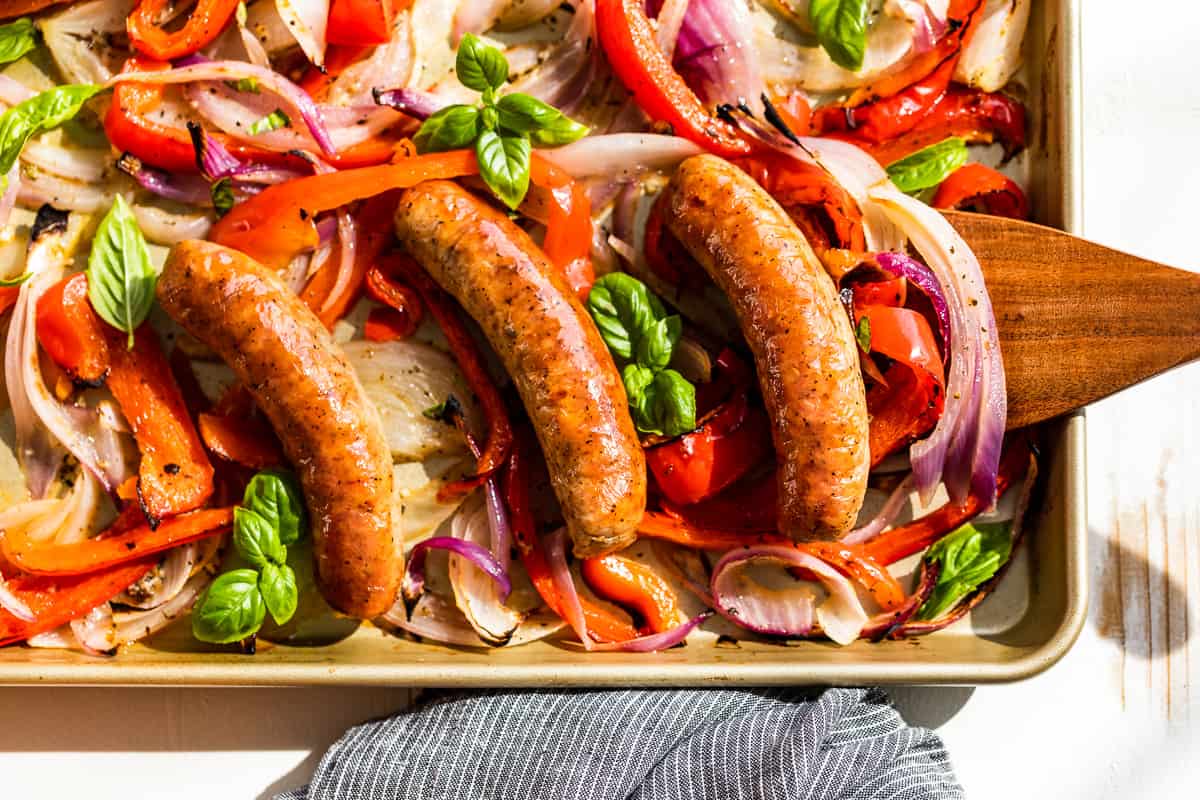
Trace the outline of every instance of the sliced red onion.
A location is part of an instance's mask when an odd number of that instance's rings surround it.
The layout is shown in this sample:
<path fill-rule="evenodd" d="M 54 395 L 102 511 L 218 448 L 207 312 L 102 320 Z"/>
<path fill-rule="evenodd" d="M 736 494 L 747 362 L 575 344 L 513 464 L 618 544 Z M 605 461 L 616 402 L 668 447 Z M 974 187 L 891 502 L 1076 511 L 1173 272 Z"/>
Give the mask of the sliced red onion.
<path fill-rule="evenodd" d="M 17 618 L 26 622 L 34 622 L 37 618 L 30 608 L 8 588 L 6 581 L 0 575 L 0 608 Z"/>
<path fill-rule="evenodd" d="M 779 636 L 806 636 L 814 629 L 814 619 L 830 639 L 845 646 L 857 639 L 868 618 L 851 583 L 841 573 L 818 558 L 793 547 L 778 545 L 758 545 L 728 552 L 714 567 L 711 588 L 718 612 L 739 625 L 755 632 Z M 754 561 L 772 562 L 785 567 L 800 567 L 815 574 L 828 591 L 828 598 L 814 609 L 812 592 L 805 587 L 785 592 L 772 590 L 751 581 L 743 574 L 745 566 Z"/>
<path fill-rule="evenodd" d="M 24 85 L 7 75 L 0 73 L 0 103 L 9 106 L 13 106 L 31 98 L 37 94 Z"/>
<path fill-rule="evenodd" d="M 594 651 L 621 652 L 655 652 L 669 649 L 683 642 L 690 633 L 712 616 L 712 612 L 704 612 L 664 632 L 642 636 L 622 642 L 602 643 L 593 642 L 590 649 Z"/>
<path fill-rule="evenodd" d="M 211 194 L 208 182 L 199 176 L 172 173 L 149 166 L 127 152 L 117 160 L 117 168 L 129 175 L 143 188 L 160 197 L 191 205 L 211 205 Z"/>
<path fill-rule="evenodd" d="M 757 112 L 761 107 L 761 97 L 765 88 L 753 39 L 753 24 L 749 8 L 744 0 L 690 0 L 676 40 L 673 63 L 688 84 L 704 102 L 715 105 L 727 103 L 733 106 L 743 106 Z M 662 0 L 650 0 L 648 7 L 652 14 L 658 14 L 667 3 Z"/>
<path fill-rule="evenodd" d="M 79 648 L 79 643 L 71 629 L 69 624 L 65 624 L 53 630 L 34 635 L 25 640 L 24 644 L 30 648 L 63 649 L 69 650 Z"/>
<path fill-rule="evenodd" d="M 872 617 L 860 634 L 861 638 L 875 641 L 879 641 L 890 636 L 899 637 L 903 626 L 909 622 L 931 595 L 936 585 L 940 567 L 936 564 L 930 565 L 922 562 L 918 575 L 918 585 L 916 590 L 900 607 L 890 611 L 881 612 Z"/>
<path fill-rule="evenodd" d="M 140 640 L 161 630 L 192 609 L 198 597 L 211 581 L 212 575 L 206 570 L 201 570 L 187 580 L 183 588 L 169 600 L 155 608 L 128 613 L 117 613 L 114 618 L 116 624 L 115 639 L 118 644 L 124 644 Z"/>
<path fill-rule="evenodd" d="M 711 576 L 701 552 L 688 547 L 671 544 L 662 540 L 652 540 L 652 548 L 659 562 L 667 572 L 669 578 L 683 586 L 691 592 L 709 608 L 714 608 L 715 604 L 710 590 Z"/>
<path fill-rule="evenodd" d="M 929 267 L 902 253 L 885 251 L 874 254 L 874 259 L 881 269 L 896 277 L 902 277 L 919 288 L 930 301 L 938 321 L 938 332 L 946 354 L 950 352 L 951 346 L 949 308 L 940 283 Z"/>
<path fill-rule="evenodd" d="M 310 62 L 319 67 L 323 67 L 326 47 L 326 32 L 329 13 L 330 0 L 275 0 L 276 9 L 291 33 Z"/>
<path fill-rule="evenodd" d="M 139 583 L 145 581 L 146 590 L 130 592 L 129 588 L 116 597 L 116 602 L 134 608 L 145 610 L 156 608 L 171 599 L 182 590 L 199 562 L 202 546 L 218 546 L 218 537 L 211 537 L 201 542 L 190 543 L 168 550 L 161 562 L 149 571 Z"/>
<path fill-rule="evenodd" d="M 452 31 L 452 42 L 456 44 L 466 33 L 481 34 L 489 30 L 495 25 L 504 9 L 512 0 L 464 0 L 459 3 L 455 13 Z"/>
<path fill-rule="evenodd" d="M 1001 91 L 1021 65 L 1022 45 L 1032 6 L 1032 0 L 991 0 L 986 3 L 974 34 L 962 52 L 954 71 L 953 80 L 989 92 Z"/>
<path fill-rule="evenodd" d="M 508 641 L 526 616 L 505 605 L 510 587 L 499 584 L 492 575 L 477 567 L 471 559 L 452 552 L 448 559 L 448 572 L 456 603 L 481 639 L 495 645 L 502 645 Z M 481 546 L 489 540 L 488 515 L 485 506 L 477 502 L 478 494 L 467 500 L 451 521 L 451 530 L 457 537 Z"/>
<path fill-rule="evenodd" d="M 511 591 L 511 581 L 505 569 L 487 548 L 468 540 L 446 536 L 438 536 L 424 540 L 413 547 L 408 556 L 408 561 L 402 587 L 403 596 L 411 602 L 419 597 L 424 591 L 424 573 L 426 557 L 429 550 L 436 549 L 446 550 L 464 557 L 493 579 L 504 597 L 508 597 Z"/>
<path fill-rule="evenodd" d="M 36 304 L 44 292 L 63 277 L 70 254 L 61 242 L 66 230 L 44 230 L 30 245 L 25 268 L 33 274 L 21 287 L 11 318 L 5 352 L 5 377 L 16 430 L 16 451 L 34 498 L 43 497 L 61 463 L 60 446 L 64 447 L 90 472 L 100 479 L 111 494 L 130 474 L 113 432 L 103 426 L 96 412 L 76 409 L 74 413 L 51 394 L 42 377 L 35 322 Z"/>
<path fill-rule="evenodd" d="M 568 115 L 575 113 L 583 103 L 601 70 L 600 48 L 596 45 L 594 0 L 575 0 L 572 20 L 561 41 L 547 56 L 540 66 L 514 82 L 511 87 L 512 91 L 528 93 L 558 108 Z"/>
<path fill-rule="evenodd" d="M 204 239 L 213 225 L 213 217 L 202 209 L 191 213 L 178 213 L 154 206 L 139 203 L 132 206 L 132 212 L 147 240 L 154 243 L 171 246 L 187 239 Z"/>
<path fill-rule="evenodd" d="M 70 544 L 85 540 L 88 536 L 93 518 L 97 512 L 100 495 L 98 483 L 90 473 L 82 471 L 75 478 L 68 493 L 57 501 L 57 507 L 43 516 L 29 522 L 24 532 L 24 537 L 30 541 L 60 544 Z"/>
<path fill-rule="evenodd" d="M 638 179 L 645 170 L 670 170 L 683 160 L 702 151 L 698 146 L 680 137 L 643 133 L 617 133 L 613 134 L 588 136 L 563 147 L 539 151 L 542 157 L 577 178 L 603 176 L 615 181 L 632 181 Z"/>
<path fill-rule="evenodd" d="M 21 161 L 64 178 L 84 183 L 103 181 L 111 166 L 111 156 L 108 150 L 69 148 L 52 145 L 34 139 L 25 145 L 21 152 Z"/>
<path fill-rule="evenodd" d="M 936 42 L 947 30 L 947 3 L 942 0 L 931 2 L 924 0 L 888 0 L 885 4 L 885 13 L 908 20 L 913 25 L 913 50 L 918 53 L 923 53 L 933 48 Z"/>
<path fill-rule="evenodd" d="M 545 539 L 547 561 L 555 587 L 563 603 L 566 620 L 576 634 L 585 649 L 589 650 L 595 645 L 587 629 L 586 620 L 576 587 L 566 559 L 566 541 L 565 528 L 560 528 Z"/>
<path fill-rule="evenodd" d="M 188 123 L 188 130 L 191 136 L 194 148 L 197 152 L 197 161 L 202 173 L 208 180 L 212 181 L 235 175 L 243 166 L 242 162 L 230 153 L 228 149 L 214 137 L 206 133 L 198 124 Z"/>
<path fill-rule="evenodd" d="M 331 241 L 337 230 L 338 221 L 336 216 L 328 216 L 320 219 L 315 226 L 318 233 L 320 243 L 325 244 Z"/>
<path fill-rule="evenodd" d="M 689 7 L 690 0 L 662 0 L 656 19 L 657 24 L 656 41 L 660 49 L 668 60 L 673 60 L 679 34 Z"/>
<path fill-rule="evenodd" d="M 157 72 L 142 72 L 124 73 L 109 80 L 108 85 L 126 81 L 159 84 L 192 83 L 202 81 L 212 81 L 221 82 L 252 78 L 257 81 L 262 92 L 276 95 L 301 117 L 316 143 L 326 155 L 333 156 L 337 151 L 326 127 L 321 111 L 305 91 L 275 71 L 244 62 L 230 61 L 214 61 Z"/>
<path fill-rule="evenodd" d="M 373 94 L 376 103 L 393 109 L 421 121 L 423 121 L 450 104 L 445 99 L 431 92 L 411 87 L 404 87 L 396 89 L 386 90 L 376 90 Z"/>
<path fill-rule="evenodd" d="M 892 524 L 913 489 L 914 480 L 911 473 L 899 483 L 890 495 L 876 516 L 865 525 L 850 532 L 841 539 L 847 544 L 862 544 L 869 541 L 877 536 Z"/>
<path fill-rule="evenodd" d="M 18 203 L 29 208 L 35 208 L 49 204 L 60 210 L 94 213 L 105 211 L 110 208 L 116 192 L 106 184 L 87 184 L 65 179 L 46 171 L 36 170 L 23 173 L 18 194 Z"/>
<path fill-rule="evenodd" d="M 70 628 L 82 648 L 91 655 L 111 655 L 116 646 L 116 634 L 111 604 L 106 602 L 94 608 L 84 616 L 71 621 Z"/>
<path fill-rule="evenodd" d="M 930 436 L 911 447 L 914 475 L 923 500 L 927 503 L 939 480 L 944 480 L 952 500 L 962 502 L 968 493 L 993 501 L 1007 410 L 1005 375 L 993 311 L 979 262 L 967 244 L 940 213 L 916 199 L 903 194 L 889 182 L 874 186 L 868 194 L 911 240 L 944 289 L 949 312 L 952 344 L 944 413 Z"/>

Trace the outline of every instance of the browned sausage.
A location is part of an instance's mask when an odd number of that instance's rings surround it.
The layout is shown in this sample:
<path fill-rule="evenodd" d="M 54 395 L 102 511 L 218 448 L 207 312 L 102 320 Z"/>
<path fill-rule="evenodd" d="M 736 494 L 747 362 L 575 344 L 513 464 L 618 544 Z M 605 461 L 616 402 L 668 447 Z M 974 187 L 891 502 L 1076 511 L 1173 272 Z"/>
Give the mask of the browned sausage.
<path fill-rule="evenodd" d="M 626 394 L 610 354 L 585 309 L 568 288 L 563 278 L 527 234 L 501 213 L 452 182 L 427 182 L 404 192 L 396 214 L 396 232 L 403 245 L 445 290 L 454 296 L 480 326 L 511 376 L 536 430 L 577 556 L 590 558 L 631 544 L 646 504 L 646 473 L 644 456 L 629 413 Z"/>
<path fill-rule="evenodd" d="M 48 7 L 68 3 L 76 2 L 76 0 L 0 0 L 0 20 L 28 15 Z"/>
<path fill-rule="evenodd" d="M 700 154 L 683 162 L 668 186 L 668 227 L 729 297 L 754 356 L 765 405 L 771 419 L 777 459 L 781 531 L 796 539 L 834 539 L 852 528 L 864 498 L 868 468 L 868 419 L 855 337 L 836 290 L 802 233 L 779 205 L 747 174 L 719 158 Z"/>
<path fill-rule="evenodd" d="M 379 616 L 393 604 L 402 572 L 403 550 L 391 524 L 392 462 L 377 410 L 369 401 L 353 370 L 319 321 L 275 273 L 236 251 L 206 242 L 185 240 L 171 251 L 157 285 L 158 302 L 178 323 L 226 361 L 268 417 L 300 479 L 311 519 L 318 586 L 331 606 L 347 614 L 367 618 Z"/>

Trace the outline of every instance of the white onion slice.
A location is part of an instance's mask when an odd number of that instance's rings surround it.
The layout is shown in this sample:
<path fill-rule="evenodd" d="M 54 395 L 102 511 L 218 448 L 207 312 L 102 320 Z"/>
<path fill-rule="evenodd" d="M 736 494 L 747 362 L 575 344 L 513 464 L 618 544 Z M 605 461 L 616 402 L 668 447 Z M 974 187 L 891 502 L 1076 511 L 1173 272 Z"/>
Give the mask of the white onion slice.
<path fill-rule="evenodd" d="M 448 572 L 457 605 L 480 638 L 491 644 L 502 645 L 509 640 L 526 616 L 505 605 L 495 579 L 465 557 L 452 553 L 448 557 Z M 488 512 L 477 492 L 461 506 L 451 523 L 453 537 L 472 542 L 486 548 L 490 543 Z"/>
<path fill-rule="evenodd" d="M 275 0 L 277 12 L 309 60 L 318 67 L 323 67 L 326 47 L 326 33 L 330 2 L 326 0 Z"/>
<path fill-rule="evenodd" d="M 25 622 L 32 622 L 36 620 L 36 616 L 28 606 L 8 588 L 6 581 L 0 575 L 0 608 L 6 611 L 13 616 Z"/>
<path fill-rule="evenodd" d="M 615 133 L 606 135 L 588 136 L 563 147 L 539 151 L 540 155 L 576 178 L 603 176 L 616 181 L 636 180 L 645 170 L 669 170 L 688 157 L 703 152 L 698 146 L 680 137 L 643 133 Z"/>
<path fill-rule="evenodd" d="M 170 246 L 188 239 L 204 239 L 213 225 L 213 217 L 204 211 L 174 212 L 151 205 L 135 204 L 131 209 L 142 231 L 148 240 L 155 243 Z"/>
<path fill-rule="evenodd" d="M 876 160 L 853 144 L 833 139 L 800 137 L 801 146 L 818 164 L 826 169 L 833 177 L 856 201 L 863 216 L 865 238 L 869 250 L 890 250 L 902 252 L 907 240 L 900 228 L 867 196 L 870 187 L 888 180 L 886 173 Z"/>
<path fill-rule="evenodd" d="M 581 105 L 598 73 L 599 68 L 599 49 L 596 44 L 594 4 L 593 0 L 575 0 L 573 18 L 561 42 L 549 53 L 540 66 L 513 82 L 511 91 L 529 93 L 569 114 L 573 114 Z"/>
<path fill-rule="evenodd" d="M 211 580 L 211 575 L 206 571 L 202 570 L 191 577 L 174 597 L 156 608 L 142 611 L 115 614 L 114 620 L 116 624 L 115 639 L 118 644 L 130 643 L 148 636 L 164 628 L 180 616 L 190 611 L 199 595 Z"/>
<path fill-rule="evenodd" d="M 116 633 L 111 604 L 106 602 L 94 608 L 84 616 L 73 620 L 69 624 L 70 629 L 83 649 L 91 655 L 109 655 L 117 645 Z"/>
<path fill-rule="evenodd" d="M 912 475 L 908 475 L 897 485 L 876 516 L 866 524 L 846 534 L 841 540 L 847 544 L 862 544 L 874 538 L 882 532 L 893 522 L 913 488 L 914 481 Z"/>
<path fill-rule="evenodd" d="M 425 592 L 409 614 L 401 600 L 380 619 L 387 624 L 423 639 L 458 646 L 483 648 L 491 646 L 479 637 L 458 608 L 451 602 L 431 592 Z M 540 609 L 527 616 L 503 646 L 516 647 L 546 638 L 562 630 L 567 625 L 549 609 Z"/>
<path fill-rule="evenodd" d="M 125 36 L 127 21 L 137 0 L 92 0 L 92 2 L 77 3 L 60 12 L 42 17 L 37 23 L 47 47 L 59 70 L 69 83 L 103 83 L 111 77 L 120 57 L 117 50 L 111 43 L 116 36 Z"/>
<path fill-rule="evenodd" d="M 673 58 L 679 34 L 689 7 L 690 0 L 664 0 L 656 18 L 656 33 L 655 37 L 659 48 L 669 61 Z"/>
<path fill-rule="evenodd" d="M 988 0 L 971 42 L 963 51 L 954 71 L 953 79 L 988 92 L 999 91 L 1008 83 L 1021 64 L 1021 48 L 1032 5 L 1031 0 Z"/>
<path fill-rule="evenodd" d="M 505 8 L 512 0 L 461 0 L 455 12 L 452 33 L 452 40 L 456 45 L 465 33 L 481 34 L 489 30 L 496 24 Z"/>
<path fill-rule="evenodd" d="M 0 197 L 0 230 L 6 225 L 11 212 L 15 205 L 20 186 L 20 169 L 19 162 L 15 162 L 5 177 L 6 183 L 3 193 Z"/>

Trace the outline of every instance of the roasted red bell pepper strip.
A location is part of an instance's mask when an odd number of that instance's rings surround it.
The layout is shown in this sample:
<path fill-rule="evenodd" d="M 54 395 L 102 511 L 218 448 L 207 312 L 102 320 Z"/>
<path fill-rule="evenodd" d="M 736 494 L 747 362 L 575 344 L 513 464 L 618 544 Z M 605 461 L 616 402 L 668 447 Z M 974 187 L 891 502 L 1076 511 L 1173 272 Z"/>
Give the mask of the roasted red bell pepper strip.
<path fill-rule="evenodd" d="M 1023 149 L 1026 142 L 1026 112 L 1022 103 L 1002 93 L 988 93 L 952 85 L 927 115 L 907 133 L 892 139 L 876 143 L 857 136 L 857 132 L 837 133 L 831 135 L 854 142 L 875 157 L 884 166 L 954 135 L 970 143 L 990 143 L 998 140 L 1003 146 L 1007 156 L 1011 156 Z"/>
<path fill-rule="evenodd" d="M 843 248 L 859 251 L 865 250 L 865 235 L 861 211 L 851 196 L 821 167 L 777 153 L 761 153 L 735 162 L 752 177 L 783 206 L 800 226 L 814 246 Z M 806 213 L 797 213 L 803 210 L 812 210 L 820 213 L 815 218 Z"/>
<path fill-rule="evenodd" d="M 447 484 L 439 490 L 439 500 L 457 497 L 473 488 L 502 466 L 508 459 L 513 440 L 513 434 L 504 400 L 491 378 L 478 347 L 463 322 L 461 312 L 454 302 L 420 266 L 407 256 L 396 256 L 385 260 L 382 268 L 385 273 L 398 276 L 417 291 L 423 304 L 445 335 L 451 351 L 469 386 L 480 402 L 488 427 L 487 441 L 476 463 L 476 476 Z"/>
<path fill-rule="evenodd" d="M 654 29 L 646 13 L 644 0 L 596 0 L 596 25 L 598 38 L 613 71 L 633 96 L 635 102 L 652 120 L 668 123 L 676 134 L 693 142 L 711 152 L 727 158 L 750 154 L 751 148 L 734 127 L 710 114 L 674 68 L 657 44 Z"/>
<path fill-rule="evenodd" d="M 356 216 L 358 231 L 354 252 L 354 259 L 352 265 L 342 265 L 340 247 L 326 264 L 312 278 L 300 293 L 300 297 L 313 311 L 327 328 L 332 329 L 333 325 L 346 314 L 360 295 L 368 269 L 376 262 L 391 239 L 394 213 L 399 193 L 388 192 L 370 198 L 364 203 Z"/>
<path fill-rule="evenodd" d="M 907 281 L 903 278 L 891 279 L 866 283 L 857 283 L 852 285 L 853 300 L 855 308 L 863 308 L 874 306 L 904 307 L 907 296 Z"/>
<path fill-rule="evenodd" d="M 0 287 L 0 314 L 4 313 L 10 308 L 15 305 L 19 297 L 20 286 L 10 286 L 6 287 Z"/>
<path fill-rule="evenodd" d="M 748 478 L 730 487 L 713 497 L 694 504 L 686 505 L 675 504 L 664 498 L 659 502 L 663 512 L 694 527 L 708 529 L 728 529 L 747 532 L 777 531 L 777 484 L 774 470 L 758 476 Z"/>
<path fill-rule="evenodd" d="M 776 533 L 763 530 L 755 531 L 724 527 L 701 527 L 682 518 L 659 512 L 646 511 L 638 525 L 638 535 L 671 542 L 692 548 L 722 550 L 761 544 L 788 544 L 789 540 Z"/>
<path fill-rule="evenodd" d="M 582 300 L 586 299 L 595 280 L 595 276 L 590 257 L 593 234 L 590 200 L 587 192 L 581 184 L 571 182 L 570 186 L 550 191 L 554 201 L 550 205 L 550 218 L 543 244 L 543 250 L 547 256 L 564 275 L 572 291 Z M 547 169 L 555 169 L 550 164 Z"/>
<path fill-rule="evenodd" d="M 660 633 L 672 628 L 684 619 L 679 608 L 678 599 L 670 584 L 644 563 L 616 554 L 584 559 L 580 565 L 581 575 L 595 593 L 604 598 L 634 611 L 643 623 L 641 630 L 642 634 Z"/>
<path fill-rule="evenodd" d="M 218 36 L 237 8 L 239 0 L 198 0 L 187 21 L 177 30 L 169 32 L 159 25 L 160 14 L 169 6 L 171 0 L 141 0 L 127 21 L 127 30 L 131 44 L 141 53 L 159 60 L 168 61 L 192 54 L 209 44 Z"/>
<path fill-rule="evenodd" d="M 80 273 L 59 283 L 39 301 L 37 320 L 39 340 L 52 360 L 70 373 L 96 381 L 103 380 L 116 399 L 130 425 L 142 457 L 139 464 L 137 490 L 144 511 L 152 522 L 200 507 L 213 493 L 213 472 L 172 371 L 158 343 L 157 334 L 147 325 L 141 325 L 135 333 L 133 349 L 127 347 L 126 335 L 99 320 L 87 299 L 87 275 Z"/>
<path fill-rule="evenodd" d="M 227 388 L 212 410 L 199 413 L 197 424 L 200 435 L 207 449 L 224 459 L 251 469 L 259 470 L 285 463 L 281 445 L 271 428 L 260 416 L 252 396 L 242 384 L 235 384 Z"/>
<path fill-rule="evenodd" d="M 566 620 L 566 603 L 551 573 L 541 539 L 538 535 L 528 496 L 530 476 L 529 461 L 533 454 L 531 437 L 523 432 L 512 449 L 504 474 L 504 492 L 518 553 L 532 583 L 548 607 L 562 618 Z M 629 641 L 639 634 L 629 623 L 582 595 L 579 598 L 588 632 L 600 641 L 613 642 Z"/>
<path fill-rule="evenodd" d="M 114 85 L 112 101 L 104 119 L 105 132 L 112 146 L 118 151 L 131 153 L 145 163 L 173 172 L 196 173 L 198 169 L 192 141 L 186 130 L 155 122 L 150 115 L 162 104 L 165 92 L 164 85 L 122 82 Z M 122 72 L 149 72 L 170 70 L 170 64 L 135 56 L 125 62 Z"/>
<path fill-rule="evenodd" d="M 906 599 L 906 594 L 896 578 L 865 552 L 861 546 L 849 545 L 837 542 L 807 542 L 797 546 L 829 563 L 862 586 L 884 610 L 893 610 L 903 605 Z"/>
<path fill-rule="evenodd" d="M 331 0 L 326 35 L 329 43 L 341 45 L 380 45 L 390 41 L 396 13 L 409 5 L 412 0 L 399 0 L 398 4 L 390 0 Z"/>
<path fill-rule="evenodd" d="M 68 544 L 47 544 L 28 540 L 20 530 L 9 531 L 0 542 L 0 549 L 8 561 L 25 573 L 33 575 L 77 575 L 104 570 L 133 561 L 143 561 L 145 557 L 184 544 L 229 531 L 233 522 L 233 507 L 195 511 L 166 520 L 155 528 L 145 525 L 124 529 L 111 535 L 101 534 L 94 538 Z"/>
<path fill-rule="evenodd" d="M 153 567 L 157 559 L 142 557 L 138 560 L 84 575 L 50 576 L 22 574 L 7 579 L 5 587 L 27 606 L 37 618 L 31 622 L 19 619 L 4 609 L 0 609 L 0 646 L 26 640 L 35 635 L 53 630 L 88 613 L 97 606 L 110 600 L 126 589 Z"/>
<path fill-rule="evenodd" d="M 696 430 L 646 450 L 646 461 L 659 489 L 670 501 L 680 504 L 693 504 L 711 497 L 739 479 L 769 456 L 773 450 L 769 423 L 765 413 L 757 407 L 750 406 L 744 393 L 739 393 L 719 409 L 713 417 Z"/>
<path fill-rule="evenodd" d="M 1020 186 L 1007 176 L 987 166 L 977 163 L 970 163 L 958 169 L 943 181 L 934 196 L 932 206 L 941 209 L 974 209 L 990 214 L 1020 219 L 1029 219 L 1028 201 Z"/>
<path fill-rule="evenodd" d="M 36 323 L 38 340 L 49 356 L 75 380 L 93 386 L 101 384 L 107 376 L 110 368 L 109 352 L 102 322 L 93 311 L 88 298 L 87 274 L 79 273 L 60 281 L 45 292 L 37 303 Z"/>
<path fill-rule="evenodd" d="M 835 132 L 851 132 L 856 140 L 874 143 L 887 142 L 910 131 L 928 115 L 947 91 L 958 57 L 957 52 L 946 59 L 930 74 L 893 95 L 852 108 L 846 108 L 836 105 L 823 107 L 814 113 L 811 122 L 815 134 L 822 135 Z"/>
<path fill-rule="evenodd" d="M 907 59 L 898 69 L 888 71 L 877 80 L 855 91 L 844 105 L 851 108 L 882 98 L 888 98 L 923 80 L 950 59 L 957 61 L 957 56 L 970 42 L 982 17 L 984 0 L 950 0 L 947 11 L 949 30 L 930 50 Z"/>
<path fill-rule="evenodd" d="M 374 341 L 384 341 L 411 336 L 419 326 L 424 316 L 423 306 L 415 290 L 387 275 L 376 266 L 367 271 L 366 284 L 367 292 L 376 301 L 384 304 L 384 308 L 373 309 L 365 326 L 365 337 Z M 385 312 L 391 316 L 377 316 L 377 312 Z"/>
<path fill-rule="evenodd" d="M 869 325 L 871 350 L 910 367 L 930 373 L 939 386 L 944 386 L 944 369 L 938 346 L 928 322 L 923 315 L 911 309 L 876 305 L 855 308 L 856 320 L 860 323 L 865 318 Z"/>
<path fill-rule="evenodd" d="M 869 432 L 869 451 L 872 466 L 876 466 L 886 458 L 933 428 L 941 415 L 944 402 L 944 390 L 935 383 L 928 372 L 913 369 L 904 364 L 892 364 L 884 374 L 884 382 L 873 385 L 867 392 L 867 406 L 870 417 Z"/>
<path fill-rule="evenodd" d="M 908 524 L 883 532 L 863 546 L 865 553 L 878 563 L 886 566 L 923 550 L 991 506 L 995 498 L 984 498 L 971 495 L 961 504 L 951 502 Z M 1029 465 L 1030 452 L 1028 444 L 1024 439 L 1015 439 L 1008 443 L 1000 463 L 997 481 L 996 497 L 1000 496 L 1024 475 Z"/>
<path fill-rule="evenodd" d="M 201 507 L 214 493 L 213 470 L 166 358 L 161 350 L 156 333 L 149 325 L 144 324 L 136 330 L 133 350 L 126 348 L 126 335 L 112 328 L 106 330 L 111 366 L 106 385 L 117 401 L 132 430 L 141 455 L 138 471 L 138 499 L 151 523 Z"/>

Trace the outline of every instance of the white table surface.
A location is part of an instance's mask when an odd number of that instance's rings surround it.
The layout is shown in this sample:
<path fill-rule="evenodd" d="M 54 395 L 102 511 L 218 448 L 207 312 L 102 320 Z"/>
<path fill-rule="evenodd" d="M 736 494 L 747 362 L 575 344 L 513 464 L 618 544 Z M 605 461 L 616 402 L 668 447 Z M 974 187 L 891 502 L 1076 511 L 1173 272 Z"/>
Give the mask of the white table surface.
<path fill-rule="evenodd" d="M 1092 600 L 1088 627 L 1065 660 L 1038 679 L 1003 687 L 901 689 L 892 694 L 910 721 L 936 727 L 946 740 L 959 776 L 971 798 L 1196 798 L 1200 785 L 1200 697 L 1200 645 L 1191 639 L 1200 626 L 1195 588 L 1200 579 L 1200 366 L 1181 369 L 1088 410 Z M 348 725 L 403 707 L 410 694 L 401 690 L 0 688 L 0 798 L 86 797 L 92 800 L 160 794 L 174 800 L 265 797 L 305 782 L 320 754 Z M 1138 4 L 1092 0 L 1083 19 L 1085 232 L 1091 239 L 1178 266 L 1200 267 L 1195 237 L 1200 228 L 1200 134 L 1200 6 L 1180 0 L 1142 0 Z"/>

